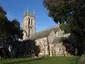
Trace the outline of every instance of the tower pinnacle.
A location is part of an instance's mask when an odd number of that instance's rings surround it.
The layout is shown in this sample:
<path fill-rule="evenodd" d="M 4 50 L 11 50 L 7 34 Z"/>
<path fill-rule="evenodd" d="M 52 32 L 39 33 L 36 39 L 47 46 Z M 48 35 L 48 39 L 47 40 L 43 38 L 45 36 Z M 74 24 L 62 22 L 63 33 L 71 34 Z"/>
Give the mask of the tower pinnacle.
<path fill-rule="evenodd" d="M 35 11 L 33 11 L 33 15 L 35 16 Z"/>
<path fill-rule="evenodd" d="M 28 8 L 27 8 L 26 12 L 28 15 L 29 12 Z"/>

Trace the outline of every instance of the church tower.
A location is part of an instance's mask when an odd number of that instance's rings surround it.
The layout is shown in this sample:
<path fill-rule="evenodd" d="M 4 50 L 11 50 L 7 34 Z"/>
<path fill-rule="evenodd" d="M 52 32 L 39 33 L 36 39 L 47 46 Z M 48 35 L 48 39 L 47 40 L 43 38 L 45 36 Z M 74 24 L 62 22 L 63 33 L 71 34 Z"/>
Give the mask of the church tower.
<path fill-rule="evenodd" d="M 35 23 L 35 18 L 34 13 L 29 13 L 28 10 L 24 13 L 23 25 L 22 23 L 23 35 L 23 40 L 25 40 L 27 38 L 31 37 L 33 33 L 34 34 L 36 32 Z"/>

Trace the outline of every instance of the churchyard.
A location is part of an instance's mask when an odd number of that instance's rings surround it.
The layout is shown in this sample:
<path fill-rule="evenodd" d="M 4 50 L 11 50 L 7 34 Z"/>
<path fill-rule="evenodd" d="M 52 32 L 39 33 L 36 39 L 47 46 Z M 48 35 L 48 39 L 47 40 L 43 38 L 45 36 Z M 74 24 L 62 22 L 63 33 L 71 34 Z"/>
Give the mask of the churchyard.
<path fill-rule="evenodd" d="M 65 57 L 67 56 L 58 56 L 54 57 L 48 57 L 34 58 L 20 58 L 8 59 L 2 60 L 4 59 L 0 60 L 0 64 L 79 64 L 78 61 L 79 61 L 79 57 L 73 56 Z"/>

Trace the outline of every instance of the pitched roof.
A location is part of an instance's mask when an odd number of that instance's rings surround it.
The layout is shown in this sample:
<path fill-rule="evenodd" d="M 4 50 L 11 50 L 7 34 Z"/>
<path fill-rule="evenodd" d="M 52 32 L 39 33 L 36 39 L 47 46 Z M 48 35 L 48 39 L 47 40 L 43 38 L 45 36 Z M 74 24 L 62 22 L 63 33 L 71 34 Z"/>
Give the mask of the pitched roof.
<path fill-rule="evenodd" d="M 62 42 L 65 38 L 66 37 L 56 37 L 53 41 L 52 43 L 54 44 Z"/>
<path fill-rule="evenodd" d="M 34 40 L 45 37 L 47 37 L 52 30 L 54 30 L 55 33 L 58 29 L 59 31 L 59 25 L 55 25 L 57 26 L 54 26 L 45 30 L 38 32 L 37 32 L 30 37 L 29 39 Z"/>

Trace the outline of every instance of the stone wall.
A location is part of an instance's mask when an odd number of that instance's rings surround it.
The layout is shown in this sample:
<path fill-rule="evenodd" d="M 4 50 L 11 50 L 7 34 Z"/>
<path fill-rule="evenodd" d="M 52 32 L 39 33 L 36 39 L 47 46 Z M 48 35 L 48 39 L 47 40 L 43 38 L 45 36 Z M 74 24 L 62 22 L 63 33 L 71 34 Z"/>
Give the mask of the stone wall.
<path fill-rule="evenodd" d="M 59 43 L 54 44 L 52 48 L 53 50 L 53 55 L 56 56 L 67 56 L 68 52 L 67 54 L 65 47 L 63 46 L 63 42 L 59 42 Z"/>
<path fill-rule="evenodd" d="M 36 40 L 36 45 L 40 47 L 40 51 L 39 56 L 48 56 L 48 46 L 47 37 L 42 38 Z"/>
<path fill-rule="evenodd" d="M 56 37 L 56 35 L 53 29 L 49 34 L 48 36 L 48 40 L 49 44 L 52 44 L 53 41 Z"/>

